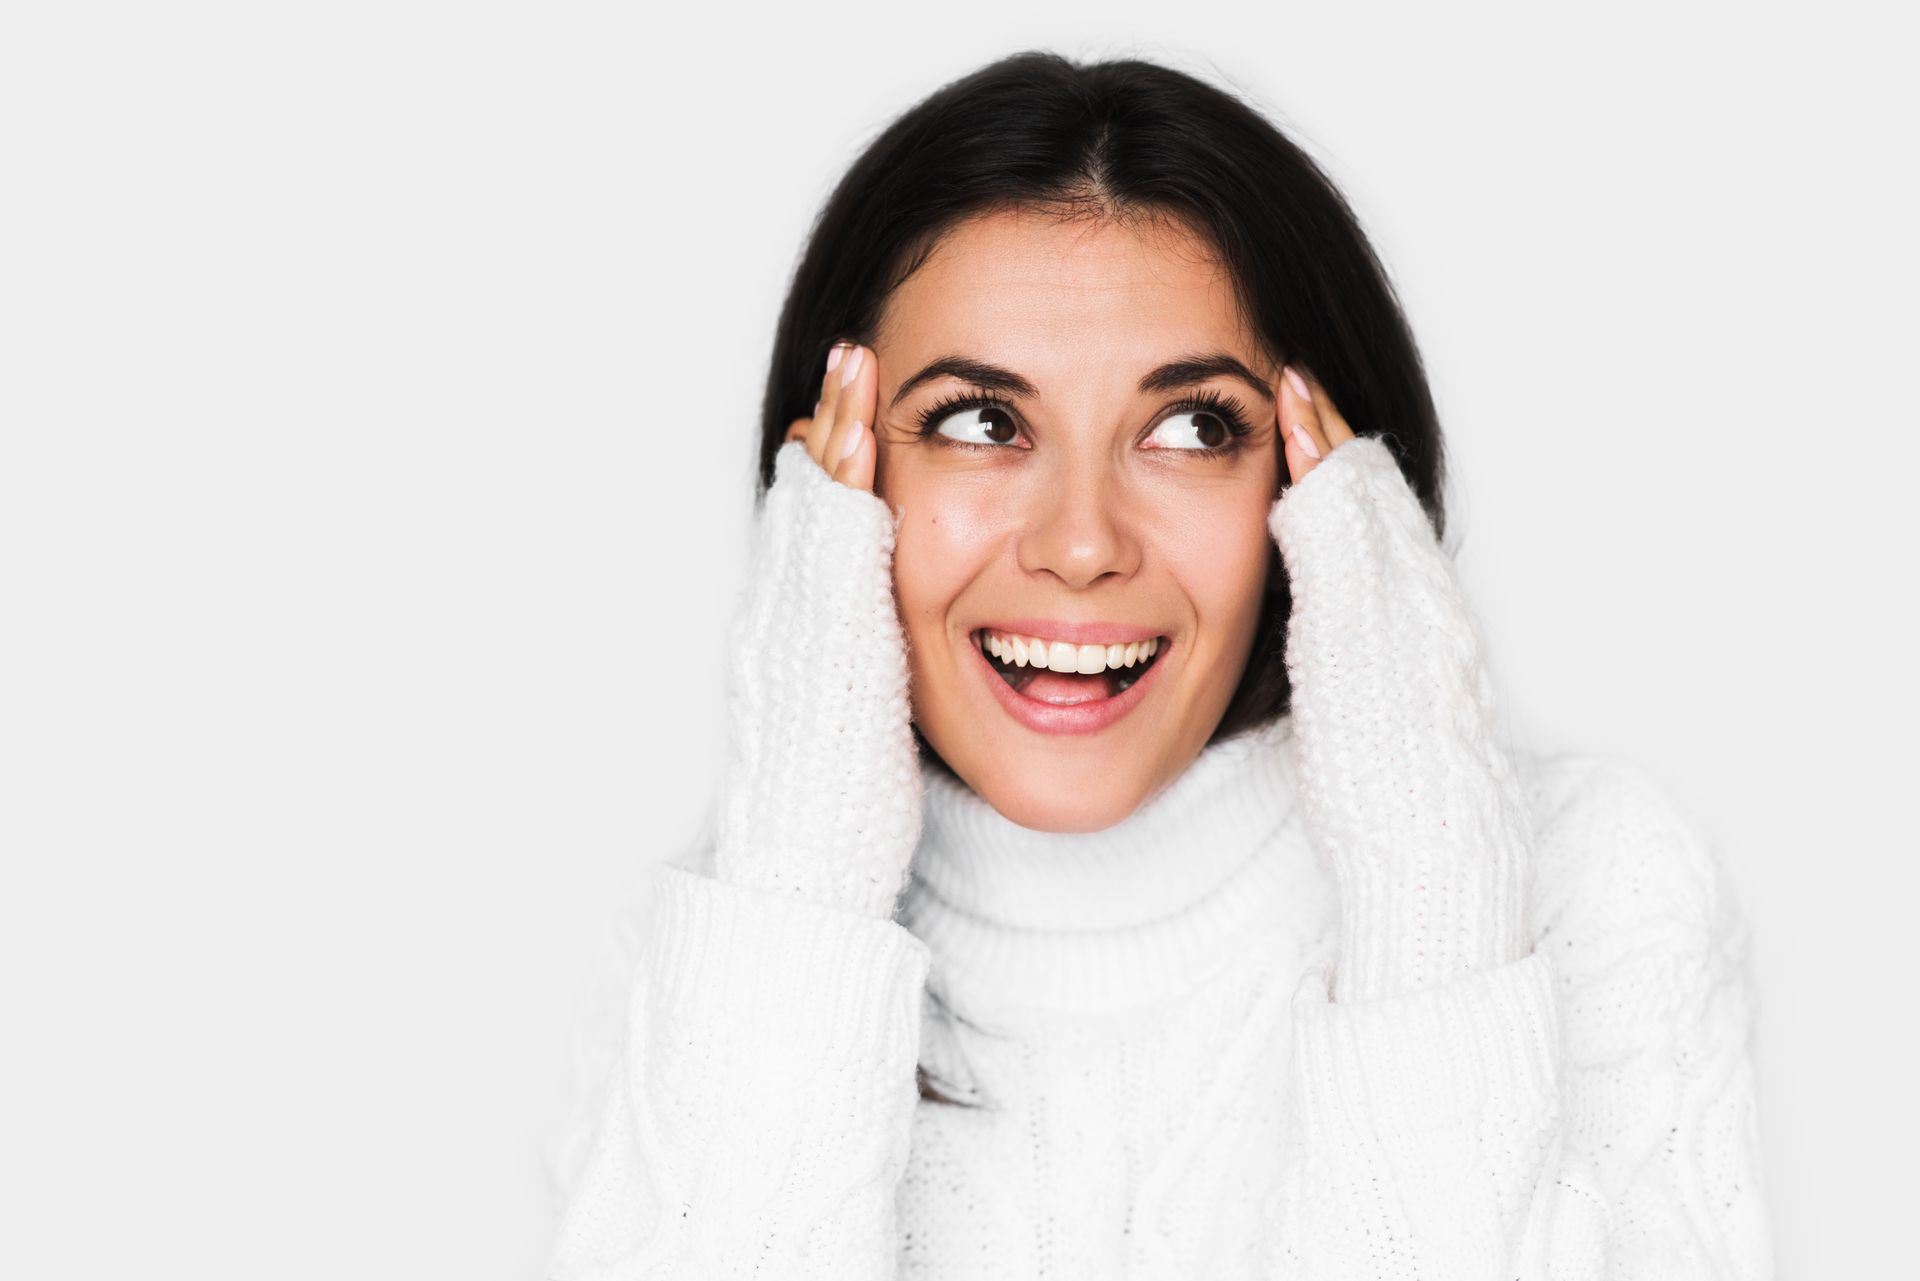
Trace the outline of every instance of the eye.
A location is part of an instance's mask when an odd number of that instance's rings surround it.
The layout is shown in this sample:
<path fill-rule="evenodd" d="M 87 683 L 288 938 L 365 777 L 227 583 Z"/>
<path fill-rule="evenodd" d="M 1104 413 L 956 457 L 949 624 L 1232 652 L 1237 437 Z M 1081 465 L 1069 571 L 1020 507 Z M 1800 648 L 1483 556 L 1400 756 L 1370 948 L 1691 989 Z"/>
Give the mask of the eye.
<path fill-rule="evenodd" d="M 923 418 L 919 431 L 921 437 L 936 434 L 965 445 L 991 447 L 1011 444 L 1020 433 L 1010 411 L 1000 404 L 965 401 L 960 403 L 935 406 Z"/>
<path fill-rule="evenodd" d="M 1234 456 L 1251 432 L 1246 409 L 1236 398 L 1210 390 L 1202 390 L 1173 405 L 1148 438 L 1153 448 L 1187 452 L 1218 459 Z"/>
<path fill-rule="evenodd" d="M 1149 439 L 1158 442 L 1158 447 L 1165 448 L 1213 451 L 1224 448 L 1238 433 L 1221 414 L 1209 409 L 1194 409 L 1170 414 L 1155 428 Z"/>

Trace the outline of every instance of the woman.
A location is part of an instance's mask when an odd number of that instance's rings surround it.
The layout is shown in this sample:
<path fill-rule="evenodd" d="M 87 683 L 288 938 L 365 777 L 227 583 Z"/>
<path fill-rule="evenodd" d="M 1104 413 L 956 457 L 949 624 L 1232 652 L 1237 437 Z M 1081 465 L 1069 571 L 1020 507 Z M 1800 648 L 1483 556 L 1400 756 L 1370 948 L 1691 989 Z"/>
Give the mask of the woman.
<path fill-rule="evenodd" d="M 1629 765 L 1587 756 L 1509 755 L 1474 621 L 1440 542 L 1441 438 L 1417 353 L 1383 272 L 1342 198 L 1302 152 L 1235 98 L 1138 60 L 1085 65 L 1038 53 L 1011 57 L 946 87 L 896 121 L 855 164 L 824 209 L 780 320 L 765 408 L 761 518 L 748 598 L 730 635 L 730 760 L 714 839 L 691 864 L 662 867 L 615 1069 L 568 1195 L 549 1277 L 1751 1277 L 1771 1274 L 1757 1141 L 1743 925 L 1714 855 L 1665 795 Z"/>

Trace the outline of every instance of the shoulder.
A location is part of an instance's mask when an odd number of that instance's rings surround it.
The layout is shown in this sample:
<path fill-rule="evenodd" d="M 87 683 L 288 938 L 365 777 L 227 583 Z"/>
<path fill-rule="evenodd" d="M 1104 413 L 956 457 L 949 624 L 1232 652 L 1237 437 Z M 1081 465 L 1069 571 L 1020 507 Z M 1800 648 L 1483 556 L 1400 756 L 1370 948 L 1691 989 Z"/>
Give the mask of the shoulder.
<path fill-rule="evenodd" d="M 1704 825 L 1665 783 L 1635 763 L 1605 754 L 1570 752 L 1524 758 L 1515 763 L 1533 815 L 1534 856 L 1530 906 L 1537 948 L 1550 949 L 1555 967 L 1567 981 L 1633 966 L 1683 970 L 1721 964 L 1744 951 L 1746 926 L 1724 858 Z"/>
<path fill-rule="evenodd" d="M 1516 764 L 1532 817 L 1536 900 L 1578 892 L 1589 901 L 1599 894 L 1612 909 L 1636 914 L 1657 910 L 1687 914 L 1709 911 L 1725 887 L 1720 859 L 1705 828 L 1666 785 L 1641 766 L 1621 758 L 1596 753 L 1570 752 L 1526 758 Z"/>

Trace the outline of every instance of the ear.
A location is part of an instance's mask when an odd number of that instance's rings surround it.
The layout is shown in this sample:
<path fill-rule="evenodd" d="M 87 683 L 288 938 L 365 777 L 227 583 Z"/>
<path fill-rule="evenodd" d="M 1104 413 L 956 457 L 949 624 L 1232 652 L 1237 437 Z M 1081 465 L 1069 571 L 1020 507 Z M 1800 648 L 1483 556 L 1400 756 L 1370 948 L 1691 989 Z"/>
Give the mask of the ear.
<path fill-rule="evenodd" d="M 790 424 L 785 437 L 786 442 L 805 439 L 811 424 L 811 419 L 804 417 L 794 419 Z"/>

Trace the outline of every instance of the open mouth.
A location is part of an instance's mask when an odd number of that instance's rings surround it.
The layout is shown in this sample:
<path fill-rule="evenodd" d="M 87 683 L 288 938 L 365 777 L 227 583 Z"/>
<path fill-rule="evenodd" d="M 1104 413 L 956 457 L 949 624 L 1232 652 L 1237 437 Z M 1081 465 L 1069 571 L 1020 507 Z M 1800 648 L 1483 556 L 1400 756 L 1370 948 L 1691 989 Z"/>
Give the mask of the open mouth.
<path fill-rule="evenodd" d="M 1171 643 L 1165 636 L 1131 645 L 1105 647 L 1104 662 L 1098 672 L 1084 670 L 1099 661 L 1094 646 L 1035 648 L 979 630 L 972 638 L 996 674 L 1015 692 L 1044 703 L 1064 706 L 1116 697 L 1138 681 L 1164 654 Z"/>

